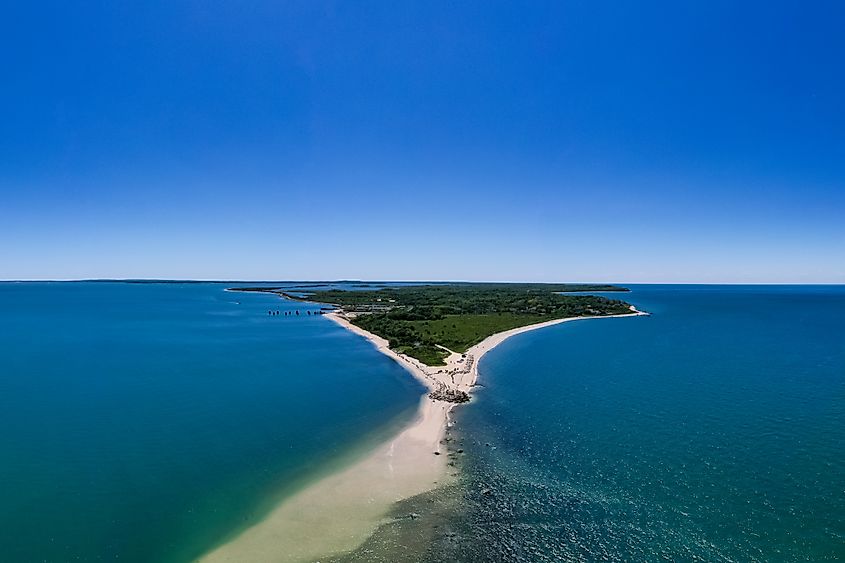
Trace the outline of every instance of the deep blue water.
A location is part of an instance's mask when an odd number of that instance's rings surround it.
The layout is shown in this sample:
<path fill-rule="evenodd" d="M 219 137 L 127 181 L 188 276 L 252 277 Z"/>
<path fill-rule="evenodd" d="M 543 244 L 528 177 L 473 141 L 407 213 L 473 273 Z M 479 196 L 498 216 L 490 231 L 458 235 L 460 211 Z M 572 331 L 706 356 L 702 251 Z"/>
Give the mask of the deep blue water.
<path fill-rule="evenodd" d="M 452 558 L 495 561 L 831 561 L 845 559 L 845 287 L 636 286 L 625 298 L 653 315 L 649 317 L 592 320 L 565 324 L 512 338 L 481 359 L 481 388 L 472 403 L 458 412 L 458 427 L 464 443 L 465 509 L 454 525 L 460 541 L 450 538 L 446 549 Z"/>
<path fill-rule="evenodd" d="M 219 284 L 0 283 L 0 561 L 16 562 L 85 560 L 185 561 L 261 515 L 272 503 L 367 438 L 375 439 L 412 416 L 423 389 L 397 365 L 358 338 L 321 316 L 267 316 L 267 310 L 315 309 L 266 295 L 229 293 Z"/>

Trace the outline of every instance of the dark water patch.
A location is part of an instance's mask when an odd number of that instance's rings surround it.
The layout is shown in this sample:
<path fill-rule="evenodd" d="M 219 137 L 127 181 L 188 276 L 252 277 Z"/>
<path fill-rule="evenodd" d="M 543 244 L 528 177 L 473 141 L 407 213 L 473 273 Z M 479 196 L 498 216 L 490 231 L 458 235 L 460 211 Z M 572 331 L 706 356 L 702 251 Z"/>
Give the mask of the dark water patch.
<path fill-rule="evenodd" d="M 457 531 L 456 523 L 460 516 L 463 503 L 463 488 L 456 484 L 450 484 L 397 503 L 393 507 L 387 519 L 363 545 L 351 553 L 335 558 L 321 558 L 321 561 L 330 561 L 336 563 L 408 563 L 424 561 L 455 561 L 455 547 L 464 540 Z"/>

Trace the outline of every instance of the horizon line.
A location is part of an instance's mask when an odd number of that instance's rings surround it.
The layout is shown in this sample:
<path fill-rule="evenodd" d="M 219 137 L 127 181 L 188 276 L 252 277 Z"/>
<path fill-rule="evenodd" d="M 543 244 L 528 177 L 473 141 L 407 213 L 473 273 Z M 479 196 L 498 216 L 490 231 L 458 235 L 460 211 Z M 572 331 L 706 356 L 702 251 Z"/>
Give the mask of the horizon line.
<path fill-rule="evenodd" d="M 695 281 L 650 281 L 646 282 L 596 281 L 540 281 L 518 280 L 441 280 L 406 279 L 381 280 L 377 279 L 262 279 L 183 278 L 130 278 L 62 278 L 0 279 L 0 283 L 62 283 L 105 282 L 124 283 L 135 282 L 158 283 L 317 283 L 398 283 L 467 284 L 471 283 L 488 284 L 542 284 L 549 285 L 560 284 L 583 285 L 709 285 L 764 286 L 802 286 L 823 285 L 828 286 L 845 285 L 845 281 L 841 282 L 740 282 L 732 281 L 705 282 Z"/>

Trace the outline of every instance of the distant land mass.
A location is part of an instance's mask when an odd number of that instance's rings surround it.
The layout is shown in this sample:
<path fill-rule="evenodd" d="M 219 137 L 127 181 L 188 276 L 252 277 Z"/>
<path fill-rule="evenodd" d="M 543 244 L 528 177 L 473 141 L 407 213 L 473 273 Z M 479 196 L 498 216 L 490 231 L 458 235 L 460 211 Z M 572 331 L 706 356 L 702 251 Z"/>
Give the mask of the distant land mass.
<path fill-rule="evenodd" d="M 441 366 L 452 352 L 462 353 L 491 335 L 521 327 L 563 318 L 605 316 L 631 313 L 633 307 L 624 301 L 593 295 L 566 295 L 570 293 L 599 292 L 626 292 L 627 287 L 599 284 L 473 283 L 449 283 L 368 289 L 377 282 L 359 284 L 355 290 L 332 289 L 303 292 L 281 287 L 249 287 L 231 288 L 236 291 L 274 293 L 290 299 L 327 304 L 339 309 L 351 323 L 388 341 L 391 349 L 416 359 L 430 366 Z M 296 288 L 305 288 L 306 284 L 298 283 Z"/>

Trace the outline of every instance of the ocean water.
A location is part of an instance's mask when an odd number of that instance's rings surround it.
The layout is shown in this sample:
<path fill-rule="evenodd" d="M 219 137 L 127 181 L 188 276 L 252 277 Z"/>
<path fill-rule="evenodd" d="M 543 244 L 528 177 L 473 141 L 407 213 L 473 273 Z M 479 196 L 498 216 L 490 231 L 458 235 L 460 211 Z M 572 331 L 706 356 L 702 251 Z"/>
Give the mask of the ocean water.
<path fill-rule="evenodd" d="M 304 315 L 311 307 L 260 294 L 228 293 L 221 284 L 138 284 L 100 283 L 0 283 L 0 559 L 4 562 L 63 561 L 187 561 L 259 518 L 278 500 L 368 442 L 382 438 L 413 415 L 423 388 L 395 363 L 326 318 Z M 304 313 L 297 317 L 267 316 L 269 309 Z"/>
<path fill-rule="evenodd" d="M 636 286 L 625 298 L 653 316 L 567 323 L 510 339 L 480 360 L 480 388 L 472 403 L 458 411 L 456 428 L 463 478 L 450 495 L 460 497 L 459 510 L 446 516 L 431 515 L 439 524 L 433 545 L 420 547 L 429 561 L 835 561 L 845 559 L 845 287 Z"/>

